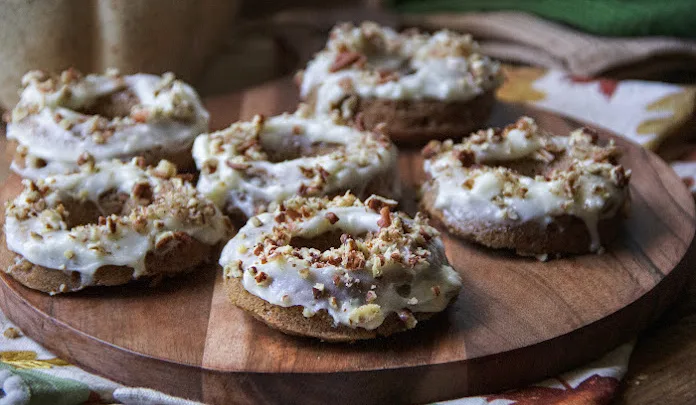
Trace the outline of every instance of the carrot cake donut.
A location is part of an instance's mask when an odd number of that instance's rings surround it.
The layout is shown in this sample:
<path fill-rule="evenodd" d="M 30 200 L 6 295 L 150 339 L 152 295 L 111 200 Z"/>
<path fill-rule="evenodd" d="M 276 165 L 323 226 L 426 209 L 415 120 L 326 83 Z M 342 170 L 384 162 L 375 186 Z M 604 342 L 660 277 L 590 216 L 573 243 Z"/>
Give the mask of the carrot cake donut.
<path fill-rule="evenodd" d="M 433 141 L 424 148 L 424 166 L 428 179 L 423 186 L 422 208 L 452 232 L 464 238 L 490 247 L 515 249 L 519 254 L 543 255 L 547 254 L 597 252 L 602 250 L 601 246 L 612 238 L 618 227 L 617 223 L 629 201 L 629 187 L 630 171 L 617 163 L 619 153 L 611 140 L 606 146 L 599 146 L 596 132 L 586 128 L 579 129 L 566 136 L 555 136 L 540 130 L 531 118 L 524 117 L 506 128 L 481 130 L 455 145 L 451 140 L 443 142 Z"/>
<path fill-rule="evenodd" d="M 168 276 L 192 270 L 200 264 L 209 260 L 220 243 L 226 241 L 231 229 L 230 222 L 214 204 L 198 193 L 193 185 L 177 176 L 175 165 L 163 160 L 155 167 L 145 168 L 143 158 L 135 158 L 128 164 L 117 160 L 94 163 L 94 159 L 85 159 L 78 172 L 50 177 L 36 181 L 24 179 L 22 192 L 6 206 L 4 231 L 8 248 L 15 253 L 15 262 L 5 271 L 28 287 L 52 294 L 76 291 L 89 286 L 122 284 L 144 276 Z"/>
<path fill-rule="evenodd" d="M 143 156 L 148 164 L 156 164 L 161 159 L 168 159 L 182 170 L 194 169 L 190 152 L 193 141 L 198 134 L 207 131 L 209 115 L 202 105 L 196 92 L 188 85 L 178 80 L 170 72 L 160 76 L 145 74 L 123 75 L 112 69 L 102 75 L 92 74 L 84 76 L 74 69 L 69 69 L 58 75 L 51 75 L 41 71 L 31 71 L 22 78 L 23 91 L 19 102 L 12 112 L 6 135 L 17 148 L 11 168 L 23 177 L 36 180 L 51 175 L 68 173 L 77 169 L 79 157 L 86 152 L 99 161 L 115 159 L 126 160 L 136 156 Z"/>
<path fill-rule="evenodd" d="M 370 129 L 381 123 L 386 123 L 389 136 L 397 142 L 420 142 L 435 138 L 463 136 L 482 126 L 489 116 L 494 100 L 494 92 L 502 80 L 499 64 L 479 53 L 478 45 L 470 36 L 444 30 L 431 35 L 412 30 L 399 33 L 371 22 L 366 22 L 357 27 L 350 24 L 342 24 L 334 27 L 325 48 L 316 54 L 304 70 L 295 77 L 299 84 L 301 97 L 313 106 L 317 114 L 334 114 Z"/>
<path fill-rule="evenodd" d="M 226 287 L 233 303 L 272 327 L 289 334 L 314 337 L 327 341 L 350 341 L 373 338 L 413 328 L 419 321 L 445 309 L 461 288 L 461 276 L 448 264 L 438 231 L 431 227 L 423 216 L 417 215 L 414 220 L 400 212 L 393 212 L 395 201 L 371 195 L 364 204 L 353 195 L 348 193 L 332 198 L 293 198 L 282 203 L 273 211 L 254 216 L 224 248 L 220 259 Z"/>
<path fill-rule="evenodd" d="M 200 135 L 194 143 L 193 156 L 201 172 L 197 187 L 200 191 L 218 204 L 226 213 L 243 220 L 265 210 L 270 203 L 282 201 L 293 196 L 316 196 L 341 194 L 348 190 L 363 198 L 376 193 L 396 198 L 401 190 L 397 169 L 397 149 L 378 127 L 373 131 L 361 131 L 348 126 L 335 124 L 329 117 L 308 118 L 302 108 L 293 114 L 284 114 L 266 119 L 258 114 L 252 121 L 235 123 L 222 131 Z"/>

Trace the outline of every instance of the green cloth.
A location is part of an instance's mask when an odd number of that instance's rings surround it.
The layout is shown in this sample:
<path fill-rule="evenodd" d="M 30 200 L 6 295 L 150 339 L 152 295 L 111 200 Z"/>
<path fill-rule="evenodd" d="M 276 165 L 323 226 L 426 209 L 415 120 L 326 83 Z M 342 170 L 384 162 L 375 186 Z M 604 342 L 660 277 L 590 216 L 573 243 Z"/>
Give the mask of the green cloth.
<path fill-rule="evenodd" d="M 74 380 L 56 377 L 48 374 L 26 369 L 19 369 L 0 362 L 0 368 L 8 370 L 13 374 L 19 376 L 28 388 L 31 395 L 28 405 L 77 405 L 85 403 L 89 399 L 90 393 L 89 387 L 84 383 Z"/>
<path fill-rule="evenodd" d="M 605 36 L 671 36 L 689 38 L 696 38 L 696 0 L 391 0 L 390 4 L 396 11 L 414 13 L 491 11 L 520 11 L 538 15 L 544 18 L 567 24 L 593 34 Z"/>

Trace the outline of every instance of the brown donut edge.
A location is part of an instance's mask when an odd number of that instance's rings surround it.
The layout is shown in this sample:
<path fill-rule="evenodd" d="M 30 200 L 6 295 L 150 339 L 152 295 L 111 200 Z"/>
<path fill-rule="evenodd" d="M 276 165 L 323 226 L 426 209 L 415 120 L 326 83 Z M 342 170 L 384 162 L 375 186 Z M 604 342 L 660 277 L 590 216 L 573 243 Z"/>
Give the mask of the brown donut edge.
<path fill-rule="evenodd" d="M 196 171 L 195 162 L 191 153 L 191 146 L 182 150 L 172 153 L 160 148 L 154 148 L 148 151 L 130 156 L 125 156 L 119 157 L 120 160 L 127 161 L 137 156 L 142 156 L 145 160 L 146 165 L 156 166 L 160 160 L 165 159 L 176 165 L 178 173 L 184 172 L 188 173 Z M 16 140 L 12 139 L 7 141 L 5 154 L 20 167 L 25 167 L 24 159 L 20 159 L 15 151 L 19 144 Z"/>
<path fill-rule="evenodd" d="M 437 190 L 433 187 L 424 186 L 423 194 L 420 204 L 420 208 L 427 213 L 435 225 L 465 240 L 496 249 L 511 249 L 520 255 L 567 254 L 581 254 L 590 252 L 591 236 L 584 221 L 577 217 L 569 215 L 557 216 L 545 227 L 536 222 L 530 221 L 514 224 L 494 224 L 482 221 L 452 222 L 447 220 L 443 211 L 433 207 Z M 597 226 L 601 244 L 605 245 L 616 239 L 622 218 L 623 209 L 618 209 L 614 216 L 599 221 Z"/>
<path fill-rule="evenodd" d="M 462 138 L 484 126 L 491 114 L 495 101 L 495 89 L 490 89 L 472 99 L 464 101 L 446 101 L 430 99 L 416 100 L 394 100 L 379 98 L 363 98 L 356 95 L 349 96 L 344 102 L 353 98 L 357 101 L 352 109 L 353 115 L 351 124 L 371 130 L 381 123 L 386 124 L 385 133 L 396 143 L 412 145 L 424 144 L 433 139 Z M 315 106 L 316 97 L 313 91 L 304 101 L 311 106 Z"/>
<path fill-rule="evenodd" d="M 302 306 L 283 307 L 272 304 L 248 292 L 243 286 L 239 279 L 231 277 L 224 277 L 224 283 L 225 289 L 230 300 L 233 304 L 272 328 L 289 335 L 315 338 L 328 342 L 337 343 L 371 339 L 388 336 L 392 334 L 409 330 L 394 312 L 389 314 L 378 328 L 371 330 L 360 328 L 352 328 L 342 325 L 334 326 L 333 318 L 324 310 L 318 312 L 313 316 L 307 319 L 303 314 Z M 430 318 L 436 313 L 414 313 L 415 318 L 420 322 Z"/>
<path fill-rule="evenodd" d="M 29 288 L 51 294 L 65 293 L 78 291 L 91 286 L 112 286 L 125 284 L 133 280 L 134 268 L 127 266 L 106 265 L 100 267 L 95 271 L 91 283 L 83 285 L 81 281 L 81 274 L 76 271 L 53 269 L 32 263 L 20 254 L 15 253 L 15 261 L 4 271 L 20 283 Z M 209 261 L 218 249 L 218 245 L 208 245 L 190 237 L 176 237 L 176 232 L 174 238 L 159 248 L 147 253 L 145 264 L 145 273 L 140 277 L 168 277 L 193 271 L 200 265 Z"/>

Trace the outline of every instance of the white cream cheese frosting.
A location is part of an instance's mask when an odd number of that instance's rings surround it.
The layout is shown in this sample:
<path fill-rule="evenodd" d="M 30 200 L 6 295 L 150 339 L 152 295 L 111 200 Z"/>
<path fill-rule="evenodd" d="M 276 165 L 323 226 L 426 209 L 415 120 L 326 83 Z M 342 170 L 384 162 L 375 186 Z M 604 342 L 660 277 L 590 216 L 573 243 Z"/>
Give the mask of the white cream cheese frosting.
<path fill-rule="evenodd" d="M 65 173 L 76 169 L 79 156 L 84 153 L 89 153 L 98 161 L 116 158 L 124 160 L 154 150 L 162 150 L 174 153 L 189 149 L 197 134 L 207 131 L 209 116 L 194 89 L 167 73 L 162 76 L 146 74 L 122 75 L 113 69 L 103 75 L 93 74 L 83 76 L 72 68 L 55 77 L 40 71 L 33 71 L 26 74 L 22 80 L 23 89 L 20 100 L 12 112 L 7 128 L 7 138 L 16 140 L 26 151 L 28 163 L 21 166 L 13 164 L 12 169 L 24 177 L 38 179 L 49 175 Z M 124 116 L 106 117 L 90 113 L 89 109 L 100 103 L 105 103 L 104 99 L 125 92 L 136 100 Z"/>
<path fill-rule="evenodd" d="M 458 144 L 433 142 L 424 149 L 424 168 L 429 179 L 423 188 L 435 192 L 434 208 L 442 211 L 448 221 L 463 223 L 472 222 L 495 224 L 513 224 L 534 221 L 546 226 L 560 215 L 570 215 L 583 220 L 591 237 L 590 251 L 599 251 L 601 247 L 597 226 L 600 220 L 615 216 L 628 197 L 628 184 L 630 172 L 614 162 L 617 152 L 612 142 L 606 147 L 597 146 L 589 130 L 579 129 L 566 136 L 553 136 L 540 130 L 532 118 L 524 117 L 502 130 L 482 130 Z M 527 159 L 543 164 L 564 160 L 563 165 L 543 175 L 526 176 L 511 168 L 505 167 L 506 163 Z"/>
<path fill-rule="evenodd" d="M 223 241 L 231 231 L 229 221 L 214 204 L 197 192 L 193 185 L 177 177 L 175 165 L 163 160 L 157 167 L 144 169 L 141 159 L 134 159 L 128 164 L 117 160 L 98 162 L 89 161 L 80 166 L 80 171 L 65 175 L 58 175 L 37 181 L 23 180 L 24 188 L 20 195 L 6 205 L 4 229 L 8 248 L 34 264 L 58 271 L 74 271 L 80 273 L 82 286 L 89 286 L 96 270 L 105 265 L 127 266 L 134 269 L 133 278 L 147 275 L 146 254 L 172 238 L 173 233 L 183 232 L 201 243 L 213 245 Z M 70 213 L 66 207 L 79 210 L 79 205 L 88 202 L 96 203 L 101 212 L 100 198 L 109 193 L 115 193 L 135 202 L 130 209 L 117 213 L 104 212 L 100 222 L 74 226 L 70 224 Z"/>
<path fill-rule="evenodd" d="M 400 184 L 397 172 L 398 157 L 396 148 L 385 135 L 378 132 L 362 131 L 346 126 L 336 124 L 327 117 L 306 117 L 301 109 L 296 114 L 285 114 L 268 118 L 257 116 L 251 121 L 235 123 L 228 128 L 214 133 L 201 135 L 194 141 L 193 156 L 201 173 L 197 187 L 203 193 L 222 207 L 234 206 L 249 218 L 270 204 L 295 196 L 325 195 L 350 190 L 357 195 L 364 195 L 363 191 L 373 182 L 383 185 L 381 193 L 396 198 L 400 192 Z M 317 148 L 324 148 L 324 152 L 316 152 Z"/>
<path fill-rule="evenodd" d="M 368 21 L 356 27 L 351 24 L 342 24 L 333 28 L 325 48 L 316 54 L 304 71 L 298 72 L 301 98 L 306 99 L 313 95 L 316 113 L 328 113 L 350 95 L 355 94 L 361 97 L 397 100 L 411 100 L 432 99 L 446 101 L 467 101 L 498 86 L 501 82 L 500 64 L 479 53 L 478 45 L 470 36 L 442 30 L 431 35 L 414 32 L 400 34 L 391 29 Z"/>
<path fill-rule="evenodd" d="M 310 317 L 323 309 L 333 318 L 335 325 L 373 329 L 379 327 L 387 316 L 395 312 L 409 329 L 417 324 L 413 313 L 442 311 L 461 288 L 461 277 L 448 263 L 439 234 L 419 213 L 414 220 L 402 213 L 389 211 L 397 202 L 372 195 L 364 204 L 354 196 L 347 194 L 330 200 L 326 198 L 293 198 L 281 204 L 273 211 L 254 216 L 224 248 L 220 260 L 225 278 L 237 277 L 248 292 L 274 305 L 283 307 L 302 306 L 305 317 Z M 341 234 L 335 245 L 327 248 L 316 248 L 294 240 L 315 240 Z"/>

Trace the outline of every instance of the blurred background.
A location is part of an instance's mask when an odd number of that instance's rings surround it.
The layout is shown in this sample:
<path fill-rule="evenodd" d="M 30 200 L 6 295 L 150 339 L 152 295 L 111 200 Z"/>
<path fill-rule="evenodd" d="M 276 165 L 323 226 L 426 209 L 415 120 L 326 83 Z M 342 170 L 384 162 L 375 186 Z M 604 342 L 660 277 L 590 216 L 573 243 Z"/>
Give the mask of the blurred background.
<path fill-rule="evenodd" d="M 338 21 L 360 21 L 369 19 L 398 28 L 416 26 L 425 29 L 448 28 L 470 32 L 480 41 L 485 52 L 510 64 L 540 66 L 562 70 L 579 77 L 639 78 L 684 83 L 696 82 L 696 11 L 692 0 L 653 1 L 649 0 L 576 0 L 572 1 L 534 0 L 340 0 L 336 1 L 306 0 L 257 1 L 251 0 L 155 0 L 122 2 L 110 0 L 93 0 L 74 2 L 55 0 L 37 1 L 5 0 L 0 18 L 0 100 L 6 109 L 14 104 L 21 75 L 29 69 L 61 70 L 71 65 L 85 71 L 101 71 L 110 66 L 120 67 L 124 72 L 146 71 L 155 72 L 172 71 L 195 84 L 204 96 L 228 92 L 293 72 L 324 44 L 326 32 Z"/>

